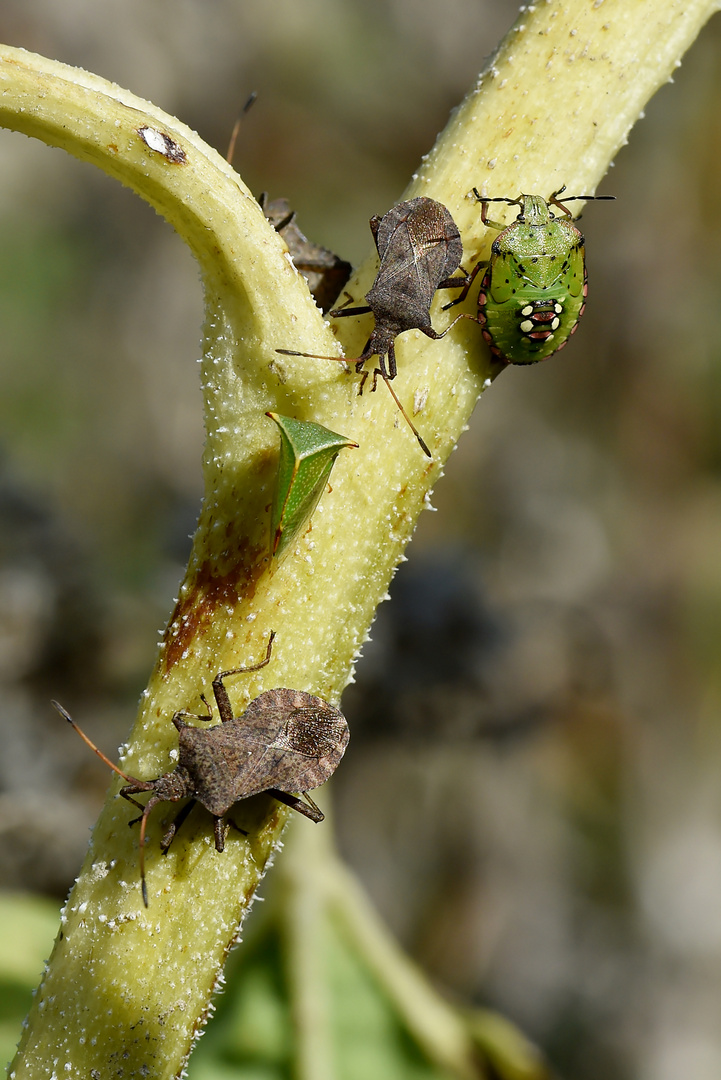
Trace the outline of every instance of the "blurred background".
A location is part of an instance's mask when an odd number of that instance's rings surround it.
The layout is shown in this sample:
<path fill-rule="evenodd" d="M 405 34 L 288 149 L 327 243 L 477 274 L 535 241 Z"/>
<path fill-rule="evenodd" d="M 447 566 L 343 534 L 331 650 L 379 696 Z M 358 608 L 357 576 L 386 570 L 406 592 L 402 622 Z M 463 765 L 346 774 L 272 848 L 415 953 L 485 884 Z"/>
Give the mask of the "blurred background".
<path fill-rule="evenodd" d="M 584 217 L 590 284 L 588 311 L 569 347 L 547 364 L 505 371 L 483 398 L 433 498 L 438 514 L 425 514 L 344 701 L 354 739 L 334 785 L 339 845 L 390 927 L 439 987 L 457 1000 L 500 1009 L 542 1045 L 558 1075 L 576 1080 L 717 1080 L 721 1070 L 721 338 L 718 298 L 721 284 L 721 22 L 714 20 L 652 103 L 600 189 L 619 201 L 587 207 Z M 181 577 L 201 497 L 201 402 L 196 371 L 202 310 L 196 265 L 171 229 L 136 197 L 93 169 L 19 135 L 0 130 L 0 880 L 5 887 L 63 899 L 79 866 L 109 777 L 49 708 L 51 695 L 66 703 L 106 750 L 124 740 Z M 239 110 L 253 89 L 260 95 L 240 132 L 234 164 L 252 190 L 289 198 L 305 234 L 356 264 L 369 249 L 368 217 L 389 209 L 517 12 L 505 0 L 277 0 L 271 12 L 262 0 L 110 0 L 5 0 L 0 9 L 0 39 L 94 71 L 177 115 L 223 154 Z"/>

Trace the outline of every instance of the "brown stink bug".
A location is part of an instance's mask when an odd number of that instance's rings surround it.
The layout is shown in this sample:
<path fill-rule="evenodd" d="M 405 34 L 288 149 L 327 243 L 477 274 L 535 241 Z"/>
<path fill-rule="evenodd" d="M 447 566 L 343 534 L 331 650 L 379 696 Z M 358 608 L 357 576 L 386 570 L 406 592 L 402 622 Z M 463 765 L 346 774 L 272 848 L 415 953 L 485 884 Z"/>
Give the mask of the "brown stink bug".
<path fill-rule="evenodd" d="M 369 221 L 380 259 L 380 266 L 372 287 L 366 296 L 367 306 L 345 307 L 329 311 L 330 316 L 346 317 L 372 313 L 375 317 L 375 326 L 360 356 L 355 358 L 346 358 L 344 362 L 355 363 L 357 372 L 371 356 L 378 356 L 378 366 L 373 372 L 372 390 L 376 389 L 378 375 L 383 379 L 402 414 L 428 457 L 433 456 L 390 385 L 397 374 L 394 338 L 408 330 L 417 329 L 433 340 L 440 340 L 447 331 L 438 334 L 432 327 L 429 308 L 436 290 L 465 284 L 466 276 L 455 281 L 450 277 L 460 265 L 463 249 L 459 231 L 450 213 L 444 205 L 427 197 L 418 197 L 396 205 L 381 218 L 376 215 Z M 342 360 L 338 357 L 325 357 L 278 348 L 279 353 L 325 359 Z M 367 376 L 366 371 L 359 389 L 360 394 Z"/>
<path fill-rule="evenodd" d="M 264 191 L 257 199 L 266 218 L 284 240 L 294 265 L 306 280 L 310 291 L 316 303 L 324 313 L 332 306 L 350 277 L 352 266 L 328 249 L 308 239 L 297 225 L 295 211 L 291 210 L 288 200 L 282 197 L 270 200 Z"/>
<path fill-rule="evenodd" d="M 232 675 L 257 671 L 269 662 L 275 633 L 271 633 L 265 658 L 258 664 L 218 672 L 211 685 L 222 723 L 205 730 L 186 723 L 184 718 L 207 721 L 212 718 L 212 710 L 204 695 L 200 695 L 209 713 L 203 717 L 180 709 L 171 719 L 179 734 L 178 764 L 174 770 L 149 781 L 130 776 L 108 759 L 76 725 L 65 709 L 54 700 L 52 704 L 102 760 L 129 783 L 118 793 L 143 811 L 140 820 L 140 868 L 143 902 L 148 906 L 144 861 L 146 826 L 149 813 L 158 803 L 192 800 L 182 808 L 159 843 L 165 853 L 196 801 L 213 815 L 216 851 L 223 852 L 226 833 L 226 816 L 237 801 L 265 791 L 317 823 L 325 817 L 306 792 L 324 783 L 335 772 L 349 741 L 349 729 L 343 713 L 321 699 L 302 691 L 283 688 L 267 690 L 252 701 L 242 715 L 236 719 L 223 680 Z M 153 793 L 144 806 L 132 796 L 145 791 Z M 300 793 L 307 801 L 303 802 L 295 793 Z"/>

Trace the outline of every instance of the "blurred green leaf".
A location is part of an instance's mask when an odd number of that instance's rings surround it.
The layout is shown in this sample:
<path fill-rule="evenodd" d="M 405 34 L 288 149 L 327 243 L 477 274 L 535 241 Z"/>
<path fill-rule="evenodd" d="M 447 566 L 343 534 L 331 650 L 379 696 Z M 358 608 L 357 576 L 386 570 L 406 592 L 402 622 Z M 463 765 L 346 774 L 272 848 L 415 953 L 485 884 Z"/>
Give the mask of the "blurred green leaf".
<path fill-rule="evenodd" d="M 277 481 L 271 512 L 271 552 L 278 558 L 306 524 L 319 500 L 338 454 L 343 447 L 357 448 L 358 444 L 317 424 L 267 412 L 279 427 L 281 442 Z"/>
<path fill-rule="evenodd" d="M 298 1075 L 298 1044 L 293 1022 L 294 1010 L 292 984 L 289 980 L 281 926 L 274 920 L 261 940 L 250 944 L 244 963 L 231 972 L 225 994 L 218 1001 L 217 1014 L 193 1055 L 188 1068 L 189 1080 L 291 1080 Z M 435 1068 L 412 1039 L 392 1003 L 324 907 L 316 945 L 324 977 L 323 997 L 328 1004 L 328 1033 L 334 1080 L 452 1080 L 450 1075 Z"/>
<path fill-rule="evenodd" d="M 0 925 L 2 929 L 0 936 L 0 1061 L 11 1060 L 20 1035 L 22 1023 L 30 1008 L 34 989 L 38 982 L 58 930 L 58 903 L 24 894 L 0 894 Z"/>
<path fill-rule="evenodd" d="M 422 1080 L 449 1080 L 450 1074 L 439 1070 L 431 1064 L 409 1034 L 396 1010 L 360 956 L 330 920 L 327 926 L 327 964 L 333 1035 L 338 1080 Z"/>
<path fill-rule="evenodd" d="M 242 965 L 231 964 L 226 992 L 217 1001 L 217 1011 L 205 1035 L 194 1052 L 188 1067 L 189 1080 L 266 1080 L 291 1080 L 293 1036 L 289 1005 L 283 979 L 279 939 L 277 934 L 269 933 L 254 941 L 251 930 L 251 942 L 247 943 Z"/>

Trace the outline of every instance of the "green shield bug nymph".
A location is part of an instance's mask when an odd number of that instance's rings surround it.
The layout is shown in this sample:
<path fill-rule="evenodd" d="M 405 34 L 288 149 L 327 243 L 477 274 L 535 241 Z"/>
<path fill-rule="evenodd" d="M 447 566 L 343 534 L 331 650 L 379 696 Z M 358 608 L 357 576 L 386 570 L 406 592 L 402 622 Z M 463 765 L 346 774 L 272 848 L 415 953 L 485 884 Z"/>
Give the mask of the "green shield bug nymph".
<path fill-rule="evenodd" d="M 558 198 L 564 188 L 552 194 L 548 202 L 540 195 L 522 195 L 517 198 L 483 198 L 474 187 L 473 194 L 482 205 L 481 217 L 484 224 L 500 231 L 492 245 L 490 261 L 478 263 L 466 280 L 458 298 L 446 307 L 451 307 L 464 299 L 479 269 L 485 268 L 478 298 L 477 316 L 460 316 L 477 320 L 494 357 L 505 363 L 528 364 L 545 359 L 563 347 L 574 332 L 585 308 L 587 284 L 583 235 L 572 222 L 571 212 Z M 520 207 L 517 219 L 507 227 L 486 217 L 489 202 L 503 202 Z M 609 199 L 613 196 L 577 196 L 567 198 L 565 202 L 581 199 Z M 564 217 L 553 215 L 552 206 L 562 210 Z"/>

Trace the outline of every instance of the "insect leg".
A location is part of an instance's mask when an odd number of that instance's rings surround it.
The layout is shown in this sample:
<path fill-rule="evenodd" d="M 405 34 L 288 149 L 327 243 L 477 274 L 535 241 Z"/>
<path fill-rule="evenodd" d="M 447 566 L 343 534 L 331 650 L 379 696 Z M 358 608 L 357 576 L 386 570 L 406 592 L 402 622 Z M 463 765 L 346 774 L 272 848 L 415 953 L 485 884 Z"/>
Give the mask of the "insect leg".
<path fill-rule="evenodd" d="M 449 277 L 440 281 L 436 287 L 436 290 L 441 289 L 448 289 L 465 285 L 469 277 L 469 273 L 460 265 L 461 276 Z"/>
<path fill-rule="evenodd" d="M 283 803 L 317 823 L 319 823 L 324 820 L 324 815 L 314 803 L 312 808 L 303 802 L 297 796 L 275 789 L 268 789 L 267 793 L 279 801 Z M 304 793 L 306 798 L 308 794 Z"/>
<path fill-rule="evenodd" d="M 224 848 L 226 829 L 224 818 L 223 816 L 214 817 L 214 825 L 215 847 L 218 852 L 223 852 Z"/>
<path fill-rule="evenodd" d="M 553 205 L 562 210 L 570 220 L 574 217 L 571 212 L 565 205 L 566 202 L 573 201 L 606 201 L 615 200 L 615 196 L 593 196 L 589 195 L 575 196 L 568 196 L 561 202 L 557 197 L 566 189 L 564 184 L 560 189 L 552 194 L 549 199 L 549 204 Z"/>
<path fill-rule="evenodd" d="M 296 212 L 291 210 L 284 217 L 274 220 L 274 215 L 272 207 L 272 203 L 268 199 L 268 192 L 264 191 L 259 195 L 257 200 L 259 205 L 263 211 L 264 215 L 276 232 L 281 233 L 289 225 L 293 222 L 296 216 Z M 266 211 L 266 203 L 269 207 Z"/>
<path fill-rule="evenodd" d="M 566 188 L 565 183 L 561 188 L 551 194 L 549 200 L 549 204 L 559 208 L 570 220 L 573 216 L 572 213 L 564 204 L 564 203 L 558 200 L 558 196 L 562 194 Z M 575 199 L 570 199 L 566 201 L 575 201 Z"/>
<path fill-rule="evenodd" d="M 146 805 L 141 803 L 131 796 L 138 790 L 142 791 L 147 789 L 143 788 L 138 789 L 135 785 L 128 785 L 119 791 L 119 795 L 144 812 Z M 132 825 L 141 820 L 141 816 L 131 820 L 128 824 Z"/>
<path fill-rule="evenodd" d="M 222 722 L 233 720 L 232 708 L 227 691 L 222 680 L 229 676 L 240 673 L 247 673 L 259 670 L 268 664 L 270 660 L 275 631 L 271 631 L 269 639 L 265 658 L 260 663 L 245 667 L 240 667 L 223 671 L 217 674 L 212 683 L 213 691 Z"/>
<path fill-rule="evenodd" d="M 345 291 L 343 295 L 347 298 L 340 307 L 330 310 L 328 314 L 335 317 L 344 317 L 369 313 L 373 310 L 367 305 L 355 308 L 349 308 L 348 305 L 354 302 L 351 294 Z"/>
<path fill-rule="evenodd" d="M 178 831 L 194 807 L 196 800 L 191 799 L 185 806 L 180 809 L 170 826 L 160 841 L 160 847 L 165 855 L 170 846 Z"/>
<path fill-rule="evenodd" d="M 473 192 L 477 200 L 482 203 L 481 210 L 481 219 L 484 225 L 501 231 L 506 227 L 487 218 L 487 207 L 490 202 L 503 202 L 510 205 L 515 205 L 522 206 L 522 200 L 518 198 L 514 199 L 506 197 L 499 197 L 487 198 L 481 195 L 474 186 Z"/>
<path fill-rule="evenodd" d="M 394 344 L 392 340 L 388 347 L 388 351 L 387 355 L 388 361 L 388 366 L 386 370 L 385 357 L 379 354 L 379 369 L 384 380 L 392 380 L 396 378 L 397 374 L 397 365 Z"/>
<path fill-rule="evenodd" d="M 443 337 L 460 321 L 464 319 L 468 319 L 477 323 L 480 320 L 473 314 L 467 313 L 463 313 L 456 316 L 452 323 L 440 334 L 438 336 L 439 339 Z"/>
<path fill-rule="evenodd" d="M 274 226 L 275 230 L 279 233 L 294 221 L 296 215 L 296 211 L 291 211 Z M 301 267 L 294 263 L 299 270 Z"/>
<path fill-rule="evenodd" d="M 462 291 L 454 300 L 443 306 L 442 310 L 446 310 L 464 301 L 475 278 L 481 269 L 487 267 L 489 261 L 485 260 L 477 263 L 469 274 L 463 279 L 450 280 L 439 285 L 438 288 L 448 289 L 447 288 L 461 287 Z"/>
<path fill-rule="evenodd" d="M 238 832 L 244 836 L 248 836 L 249 834 L 247 830 L 245 830 L 239 826 L 237 824 L 233 819 L 227 817 L 227 825 L 234 829 Z"/>
<path fill-rule="evenodd" d="M 206 707 L 208 715 L 196 714 L 186 710 L 179 710 L 174 713 L 172 720 L 176 727 L 180 727 L 175 721 L 183 721 L 187 718 L 193 720 L 200 720 L 206 722 L 210 721 L 213 717 L 212 710 L 210 705 L 205 695 L 201 694 L 201 700 Z"/>
<path fill-rule="evenodd" d="M 315 812 L 323 817 L 322 813 L 319 808 L 314 801 L 307 792 L 300 793 L 304 799 L 309 803 L 311 807 Z"/>
<path fill-rule="evenodd" d="M 367 306 L 362 306 L 353 308 L 343 307 L 337 309 L 333 309 L 328 312 L 328 315 L 335 317 L 351 317 L 371 313 L 372 309 Z"/>

